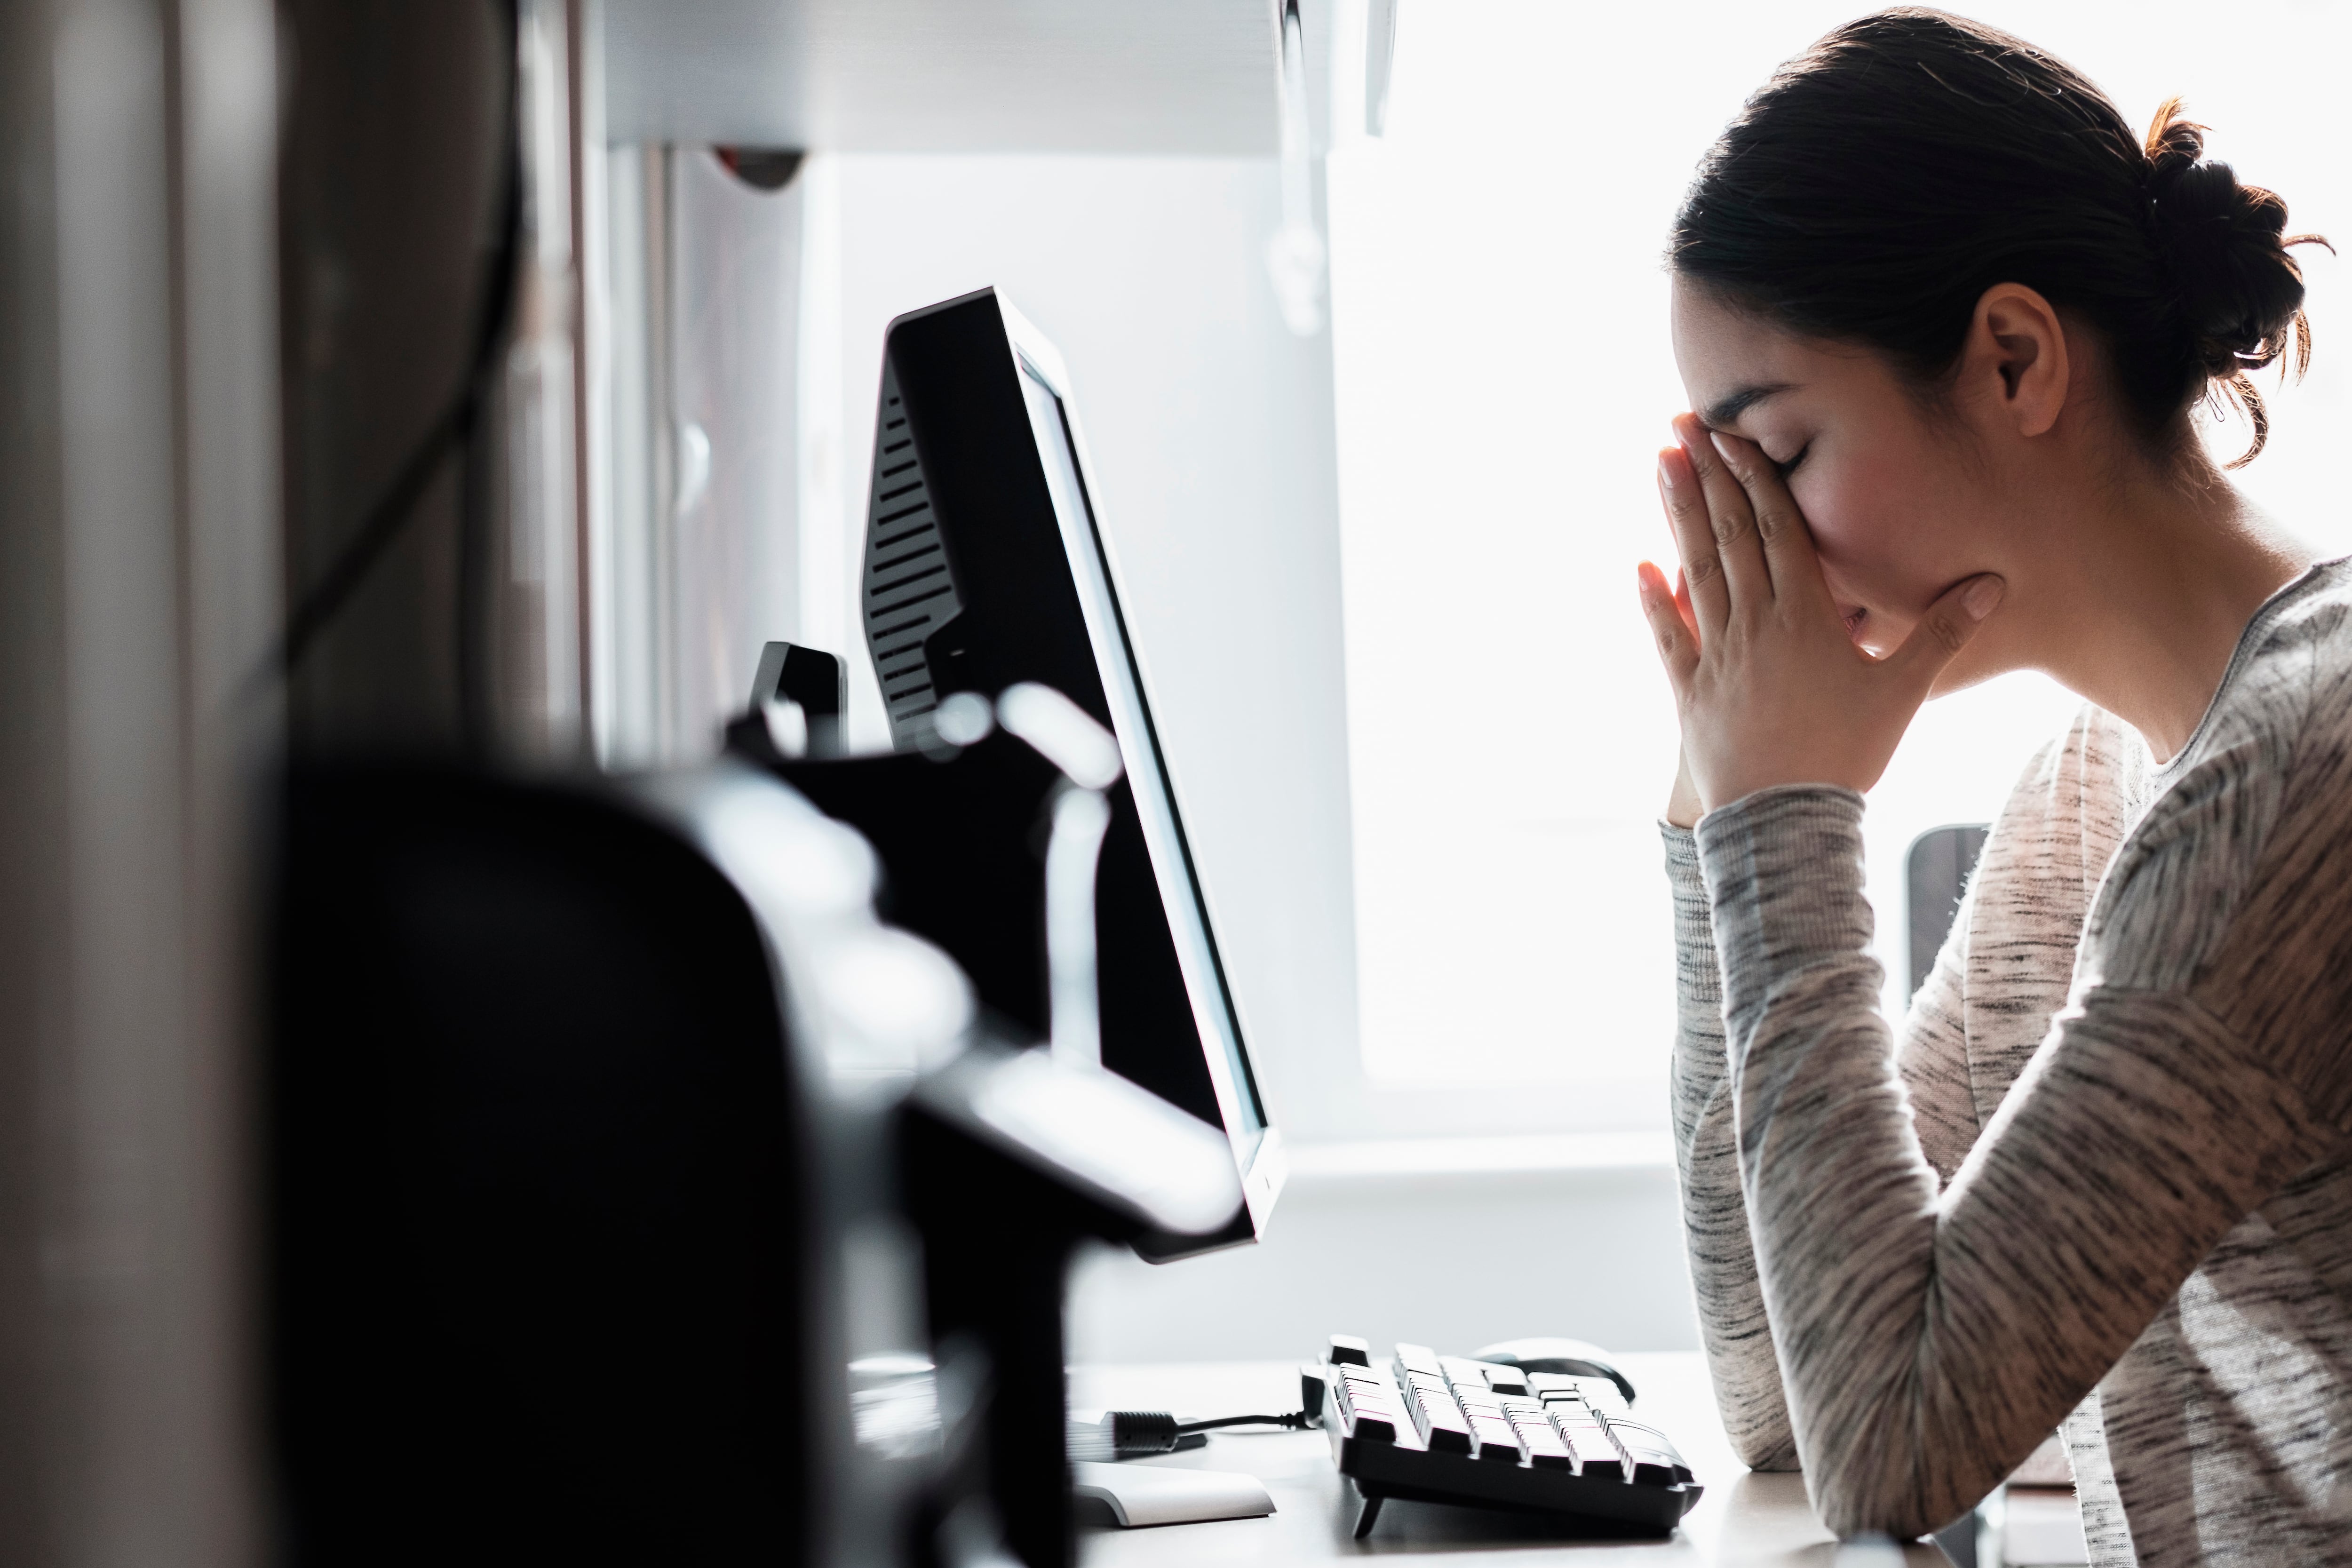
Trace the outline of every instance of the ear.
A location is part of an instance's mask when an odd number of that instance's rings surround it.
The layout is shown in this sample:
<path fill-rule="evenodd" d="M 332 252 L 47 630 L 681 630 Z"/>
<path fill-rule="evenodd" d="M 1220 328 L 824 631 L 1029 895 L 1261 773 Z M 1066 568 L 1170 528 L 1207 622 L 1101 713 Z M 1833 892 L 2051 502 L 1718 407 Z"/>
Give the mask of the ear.
<path fill-rule="evenodd" d="M 2068 397 L 2071 368 L 2067 334 L 2054 309 L 2038 291 L 2021 284 L 2003 283 L 1987 289 L 1978 302 L 1962 354 L 1962 381 L 1989 401 L 1989 412 L 2024 437 L 2039 437 L 2054 426 Z"/>

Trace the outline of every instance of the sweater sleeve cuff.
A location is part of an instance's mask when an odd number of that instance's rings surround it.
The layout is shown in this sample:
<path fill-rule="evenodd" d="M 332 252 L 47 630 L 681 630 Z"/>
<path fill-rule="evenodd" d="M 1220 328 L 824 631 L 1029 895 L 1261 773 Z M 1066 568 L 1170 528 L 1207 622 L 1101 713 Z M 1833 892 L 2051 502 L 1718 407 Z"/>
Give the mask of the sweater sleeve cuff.
<path fill-rule="evenodd" d="M 1692 837 L 1710 898 L 1713 932 L 1725 982 L 1724 1006 L 1728 1018 L 1755 1013 L 1779 981 L 1815 963 L 1850 957 L 1869 949 L 1873 917 L 1864 891 L 1863 796 L 1850 790 L 1826 785 L 1787 785 L 1759 791 L 1702 816 Z"/>
<path fill-rule="evenodd" d="M 1696 940 L 1712 949 L 1708 896 L 1700 856 L 1694 831 L 1662 820 L 1658 823 L 1672 895 L 1676 939 L 1685 945 Z"/>
<path fill-rule="evenodd" d="M 1675 946 L 1678 1014 L 1686 1039 L 1700 1037 L 1719 1041 L 1722 1026 L 1720 971 L 1712 929 L 1709 902 L 1698 850 L 1692 831 L 1663 821 L 1659 823 L 1670 887 Z M 1718 1047 L 1711 1053 L 1719 1065 L 1722 1055 Z"/>

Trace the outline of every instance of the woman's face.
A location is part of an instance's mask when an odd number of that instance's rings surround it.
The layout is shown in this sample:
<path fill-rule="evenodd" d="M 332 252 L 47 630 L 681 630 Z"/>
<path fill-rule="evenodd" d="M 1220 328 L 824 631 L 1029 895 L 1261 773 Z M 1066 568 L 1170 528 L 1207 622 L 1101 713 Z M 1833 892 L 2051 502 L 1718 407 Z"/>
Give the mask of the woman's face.
<path fill-rule="evenodd" d="M 1694 412 L 1707 425 L 1752 440 L 1782 469 L 1791 494 L 1808 521 L 1831 589 L 1855 642 L 1882 656 L 1901 646 L 1929 605 L 1951 585 L 1979 572 L 2005 570 L 1996 505 L 1981 465 L 1972 465 L 1957 430 L 1937 428 L 1891 366 L 1874 353 L 1799 338 L 1677 279 L 1673 291 L 1672 322 L 1675 354 Z M 1992 672 L 1974 643 L 1937 685 L 1954 689 Z"/>

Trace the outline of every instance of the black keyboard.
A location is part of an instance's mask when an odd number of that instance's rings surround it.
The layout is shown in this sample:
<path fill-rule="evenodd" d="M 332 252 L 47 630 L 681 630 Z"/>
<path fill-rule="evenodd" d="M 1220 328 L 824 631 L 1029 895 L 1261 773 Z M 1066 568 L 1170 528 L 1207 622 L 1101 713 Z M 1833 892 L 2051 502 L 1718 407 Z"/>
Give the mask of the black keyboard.
<path fill-rule="evenodd" d="M 1328 1358 L 1301 1369 L 1306 1410 L 1326 1429 L 1339 1471 L 1353 1480 L 1364 1502 L 1353 1533 L 1368 1535 L 1387 1497 L 1582 1516 L 1671 1531 L 1697 1501 L 1703 1489 L 1666 1436 L 1638 1418 L 1610 1379 L 1530 1372 L 1399 1343 L 1393 1360 L 1376 1367 L 1363 1340 L 1335 1334 Z"/>

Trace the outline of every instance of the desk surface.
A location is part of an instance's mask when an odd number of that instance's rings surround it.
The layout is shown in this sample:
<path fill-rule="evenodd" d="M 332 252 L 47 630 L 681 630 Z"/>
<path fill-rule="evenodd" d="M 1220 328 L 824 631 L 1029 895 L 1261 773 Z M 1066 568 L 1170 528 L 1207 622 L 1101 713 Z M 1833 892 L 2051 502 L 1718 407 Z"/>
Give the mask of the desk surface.
<path fill-rule="evenodd" d="M 1675 1535 L 1663 1542 L 1581 1541 L 1537 1517 L 1391 1500 L 1368 1541 L 1352 1542 L 1355 1499 L 1333 1468 L 1328 1440 L 1322 1433 L 1213 1434 L 1206 1449 L 1139 1463 L 1247 1472 L 1265 1483 L 1278 1510 L 1270 1518 L 1120 1531 L 1087 1531 L 1081 1552 L 1083 1568 L 1210 1568 L 1221 1564 L 1302 1564 L 1368 1555 L 1411 1553 L 1444 1561 L 1490 1561 L 1507 1552 L 1512 1563 L 1570 1563 L 1584 1568 L 1666 1568 L 1666 1564 L 1739 1564 L 1743 1568 L 1890 1568 L 1947 1564 L 1948 1559 L 1934 1545 L 1839 1547 L 1812 1514 L 1798 1476 L 1747 1473 L 1728 1449 L 1698 1354 L 1624 1355 L 1621 1363 L 1641 1395 L 1636 1409 L 1674 1439 L 1706 1490 Z M 1082 1367 L 1072 1373 L 1073 1408 L 1160 1408 L 1199 1416 L 1297 1408 L 1297 1363 L 1247 1363 Z"/>

